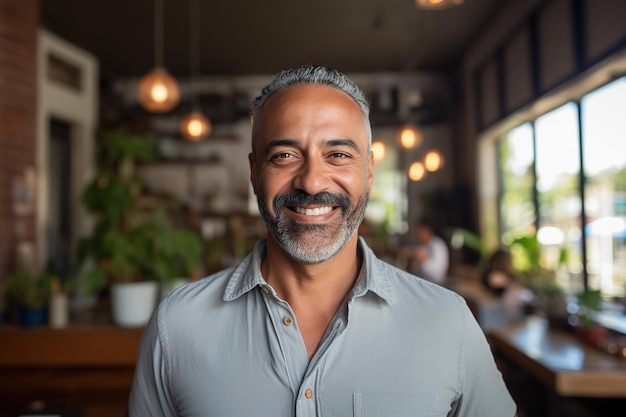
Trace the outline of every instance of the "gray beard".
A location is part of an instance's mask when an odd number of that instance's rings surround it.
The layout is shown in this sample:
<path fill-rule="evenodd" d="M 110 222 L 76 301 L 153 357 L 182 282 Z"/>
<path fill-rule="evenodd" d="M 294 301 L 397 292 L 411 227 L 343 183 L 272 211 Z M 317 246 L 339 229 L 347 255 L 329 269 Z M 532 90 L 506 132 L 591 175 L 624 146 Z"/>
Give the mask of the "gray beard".
<path fill-rule="evenodd" d="M 257 194 L 257 200 L 260 212 L 267 226 L 269 232 L 290 257 L 299 262 L 307 264 L 315 264 L 327 261 L 343 249 L 350 240 L 363 220 L 369 197 L 367 192 L 360 197 L 355 206 L 351 209 L 348 197 L 341 195 L 333 195 L 329 193 L 322 193 L 312 196 L 300 193 L 278 196 L 274 203 L 276 219 L 272 218 L 262 194 Z M 291 205 L 304 204 L 328 204 L 332 202 L 340 207 L 336 208 L 342 211 L 341 221 L 330 224 L 304 224 L 298 223 L 281 215 L 286 208 L 287 200 Z"/>

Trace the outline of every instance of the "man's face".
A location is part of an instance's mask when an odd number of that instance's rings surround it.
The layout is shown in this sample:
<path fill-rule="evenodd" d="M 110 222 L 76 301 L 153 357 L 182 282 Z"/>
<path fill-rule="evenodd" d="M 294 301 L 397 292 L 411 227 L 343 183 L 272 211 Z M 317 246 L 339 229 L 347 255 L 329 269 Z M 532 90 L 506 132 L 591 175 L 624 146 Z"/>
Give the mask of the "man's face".
<path fill-rule="evenodd" d="M 373 159 L 368 152 L 368 133 L 363 116 L 358 105 L 346 94 L 328 86 L 306 85 L 294 87 L 273 96 L 267 101 L 263 110 L 261 123 L 254 145 L 254 153 L 250 155 L 251 179 L 261 212 L 272 238 L 293 258 L 303 263 L 318 263 L 326 261 L 342 249 L 355 235 L 356 230 L 363 219 L 372 182 Z"/>

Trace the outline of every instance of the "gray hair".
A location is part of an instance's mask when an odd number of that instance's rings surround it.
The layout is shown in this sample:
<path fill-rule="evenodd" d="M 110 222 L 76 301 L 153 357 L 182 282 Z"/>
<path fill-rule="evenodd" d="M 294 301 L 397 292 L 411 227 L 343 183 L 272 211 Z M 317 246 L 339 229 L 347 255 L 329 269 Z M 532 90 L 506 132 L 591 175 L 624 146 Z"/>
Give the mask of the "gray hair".
<path fill-rule="evenodd" d="M 352 81 L 337 70 L 321 66 L 308 65 L 281 71 L 273 77 L 269 84 L 262 89 L 261 95 L 255 98 L 251 107 L 252 127 L 252 150 L 254 153 L 254 144 L 261 122 L 261 116 L 262 110 L 267 100 L 275 94 L 295 86 L 304 85 L 316 84 L 329 86 L 345 93 L 353 99 L 359 106 L 363 115 L 365 124 L 368 134 L 369 145 L 371 145 L 372 133 L 369 118 L 370 106 L 362 90 Z"/>

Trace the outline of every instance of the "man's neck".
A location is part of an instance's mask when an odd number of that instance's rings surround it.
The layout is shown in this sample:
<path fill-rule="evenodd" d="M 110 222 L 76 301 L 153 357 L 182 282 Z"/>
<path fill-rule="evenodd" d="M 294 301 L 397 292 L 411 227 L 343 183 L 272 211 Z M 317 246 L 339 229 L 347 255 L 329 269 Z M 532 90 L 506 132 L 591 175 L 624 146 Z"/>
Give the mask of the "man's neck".
<path fill-rule="evenodd" d="M 357 254 L 358 238 L 356 236 L 338 253 L 329 260 L 318 264 L 305 264 L 295 261 L 285 253 L 281 247 L 272 239 L 268 237 L 266 254 L 261 266 L 261 271 L 264 278 L 275 290 L 280 298 L 286 301 L 291 307 L 296 317 L 309 357 L 315 352 L 327 327 L 356 281 L 361 265 L 361 259 Z"/>
<path fill-rule="evenodd" d="M 306 264 L 292 259 L 272 238 L 268 236 L 266 257 L 262 260 L 261 271 L 264 278 L 277 292 L 280 297 L 289 302 L 304 298 L 323 299 L 338 297 L 342 300 L 353 286 L 358 274 L 361 264 L 361 258 L 357 256 L 358 238 L 356 234 L 340 252 L 327 261 L 316 264 Z"/>

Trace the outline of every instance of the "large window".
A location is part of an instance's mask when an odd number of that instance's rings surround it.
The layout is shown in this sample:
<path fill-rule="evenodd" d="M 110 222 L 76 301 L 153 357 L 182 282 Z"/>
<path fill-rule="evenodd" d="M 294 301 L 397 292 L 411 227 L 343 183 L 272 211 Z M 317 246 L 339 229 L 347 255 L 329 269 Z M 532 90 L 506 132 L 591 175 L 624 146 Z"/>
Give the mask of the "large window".
<path fill-rule="evenodd" d="M 580 177 L 580 152 L 578 128 L 578 109 L 574 103 L 568 103 L 538 118 L 535 123 L 536 141 L 536 167 L 539 226 L 537 237 L 542 249 L 542 264 L 549 269 L 559 272 L 558 278 L 561 285 L 571 291 L 579 291 L 581 280 L 574 278 L 582 273 L 581 255 L 582 251 Z"/>
<path fill-rule="evenodd" d="M 500 212 L 500 234 L 503 242 L 510 241 L 511 236 L 527 233 L 536 229 L 541 251 L 542 266 L 558 271 L 558 281 L 567 291 L 576 292 L 582 290 L 585 278 L 589 287 L 601 289 L 605 296 L 624 296 L 626 292 L 626 78 L 621 78 L 581 98 L 580 106 L 572 101 L 510 131 L 499 140 Z"/>
<path fill-rule="evenodd" d="M 534 192 L 534 176 L 533 169 L 534 155 L 533 132 L 531 123 L 526 123 L 509 132 L 499 144 L 500 167 L 502 188 L 500 206 L 500 221 L 503 240 L 508 241 L 521 234 L 527 234 L 534 230 L 535 221 Z"/>
<path fill-rule="evenodd" d="M 587 270 L 590 287 L 599 288 L 607 295 L 621 295 L 625 294 L 626 278 L 626 79 L 622 78 L 585 96 L 581 102 L 583 133 L 583 146 L 585 182 L 586 233 L 587 257 Z"/>

